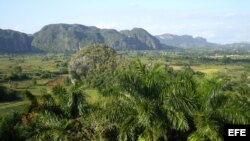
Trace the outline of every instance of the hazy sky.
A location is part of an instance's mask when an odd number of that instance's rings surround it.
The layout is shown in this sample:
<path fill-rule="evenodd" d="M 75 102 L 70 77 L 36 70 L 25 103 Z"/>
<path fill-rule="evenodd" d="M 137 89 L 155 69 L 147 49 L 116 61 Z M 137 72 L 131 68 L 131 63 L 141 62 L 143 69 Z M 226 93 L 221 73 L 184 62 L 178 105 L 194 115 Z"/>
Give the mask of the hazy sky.
<path fill-rule="evenodd" d="M 250 42 L 250 0 L 0 0 L 0 29 L 12 29 L 28 33 L 33 33 L 41 29 L 45 25 L 53 23 L 75 23 L 103 28 L 114 28 L 118 30 L 126 29 L 130 29 L 134 27 L 142 27 L 154 35 L 166 33 L 179 34 L 177 35 L 187 34 L 204 37 L 208 39 L 208 41 L 220 43 L 226 43 L 246 41 Z"/>

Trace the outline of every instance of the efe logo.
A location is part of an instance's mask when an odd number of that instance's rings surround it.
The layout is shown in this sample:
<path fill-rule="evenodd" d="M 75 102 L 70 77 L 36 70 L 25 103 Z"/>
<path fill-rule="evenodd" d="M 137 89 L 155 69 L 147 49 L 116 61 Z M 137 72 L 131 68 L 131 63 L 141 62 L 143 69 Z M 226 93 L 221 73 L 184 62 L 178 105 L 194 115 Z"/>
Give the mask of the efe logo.
<path fill-rule="evenodd" d="M 228 129 L 228 136 L 246 136 L 246 129 Z"/>
<path fill-rule="evenodd" d="M 249 136 L 250 138 L 250 125 L 235 125 L 228 124 L 224 125 L 224 141 L 250 141 Z"/>

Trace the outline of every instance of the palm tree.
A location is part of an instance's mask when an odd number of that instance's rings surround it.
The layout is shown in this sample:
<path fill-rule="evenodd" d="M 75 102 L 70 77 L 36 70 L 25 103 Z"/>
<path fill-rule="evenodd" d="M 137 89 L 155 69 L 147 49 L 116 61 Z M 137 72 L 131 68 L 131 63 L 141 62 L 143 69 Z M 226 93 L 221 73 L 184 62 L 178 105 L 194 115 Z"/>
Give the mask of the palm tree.
<path fill-rule="evenodd" d="M 24 138 L 23 138 L 21 134 L 20 135 L 17 129 L 16 131 L 16 128 L 17 124 L 21 121 L 22 115 L 18 113 L 12 113 L 14 114 L 10 114 L 5 116 L 1 116 L 0 119 L 0 140 L 9 141 L 17 140 L 22 141 L 26 139 Z"/>
<path fill-rule="evenodd" d="M 197 102 L 199 106 L 193 114 L 194 121 L 196 130 L 189 135 L 188 140 L 193 141 L 223 140 L 222 133 L 223 135 L 223 128 L 224 124 L 245 124 L 249 123 L 250 116 L 249 111 L 250 103 L 243 99 L 237 94 L 224 92 L 222 89 L 229 82 L 220 76 L 216 76 L 212 75 L 213 76 L 207 76 L 205 80 L 201 84 L 198 89 L 198 97 Z"/>
<path fill-rule="evenodd" d="M 109 96 L 108 103 L 106 100 L 106 104 L 102 104 L 105 111 L 106 115 L 110 121 L 118 125 L 120 130 L 119 139 L 122 140 L 129 140 L 146 139 L 144 140 L 154 141 L 159 139 L 163 139 L 168 140 L 171 136 L 171 132 L 175 130 L 178 131 L 187 131 L 189 127 L 187 115 L 193 108 L 192 99 L 188 97 L 188 93 L 184 93 L 188 86 L 185 86 L 180 90 L 177 89 L 177 83 L 173 83 L 170 76 L 166 72 L 163 66 L 158 64 L 154 65 L 150 64 L 148 65 L 142 64 L 139 60 L 125 67 L 128 69 L 123 68 L 122 74 L 120 76 L 120 92 L 116 92 L 116 94 Z"/>
<path fill-rule="evenodd" d="M 38 106 L 35 111 L 33 111 L 34 115 L 33 122 L 28 123 L 24 129 L 27 129 L 29 133 L 27 136 L 28 140 L 90 140 L 92 130 L 88 126 L 84 119 L 88 112 L 89 107 L 86 102 L 85 95 L 82 91 L 77 89 L 72 91 L 71 93 L 68 93 L 65 88 L 61 87 L 57 87 L 57 89 L 54 89 L 54 94 L 49 94 L 43 95 L 40 101 L 42 102 Z"/>

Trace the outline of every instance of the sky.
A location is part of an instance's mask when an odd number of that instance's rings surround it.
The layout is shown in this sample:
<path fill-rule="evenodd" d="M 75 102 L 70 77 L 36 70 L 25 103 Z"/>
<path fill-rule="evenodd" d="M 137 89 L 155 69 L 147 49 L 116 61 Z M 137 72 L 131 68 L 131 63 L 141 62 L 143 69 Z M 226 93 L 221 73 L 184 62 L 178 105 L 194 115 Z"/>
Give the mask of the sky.
<path fill-rule="evenodd" d="M 32 34 L 38 31 L 45 25 L 58 23 L 77 24 L 81 24 L 89 26 L 96 26 L 100 28 L 113 28 L 118 30 L 131 29 L 135 27 L 143 28 L 154 35 L 168 33 L 180 35 L 191 35 L 195 37 L 200 36 L 206 38 L 208 41 L 218 43 L 246 42 L 250 42 L 250 0 L 0 0 L 0 29 L 11 29 L 27 33 Z"/>

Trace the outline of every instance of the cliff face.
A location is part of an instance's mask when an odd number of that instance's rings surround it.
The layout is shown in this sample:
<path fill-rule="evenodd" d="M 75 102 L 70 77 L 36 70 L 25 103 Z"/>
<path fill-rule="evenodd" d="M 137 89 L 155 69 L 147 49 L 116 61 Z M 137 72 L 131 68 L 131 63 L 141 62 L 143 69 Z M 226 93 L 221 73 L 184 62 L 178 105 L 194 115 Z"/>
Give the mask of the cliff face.
<path fill-rule="evenodd" d="M 0 53 L 21 53 L 33 51 L 32 50 L 31 46 L 32 36 L 27 35 L 27 34 L 16 31 L 10 30 L 4 30 L 0 29 Z"/>
<path fill-rule="evenodd" d="M 133 49 L 137 50 L 144 49 L 160 49 L 161 45 L 158 39 L 148 33 L 145 29 L 135 28 L 130 31 L 128 30 L 119 32 L 113 29 L 101 29 L 94 27 L 75 24 L 54 24 L 52 25 L 48 25 L 44 27 L 38 32 L 34 34 L 34 38 L 32 42 L 32 46 L 41 50 L 49 52 L 58 52 L 71 51 L 75 51 L 82 47 L 95 43 L 105 44 L 117 50 L 122 50 Z"/>

